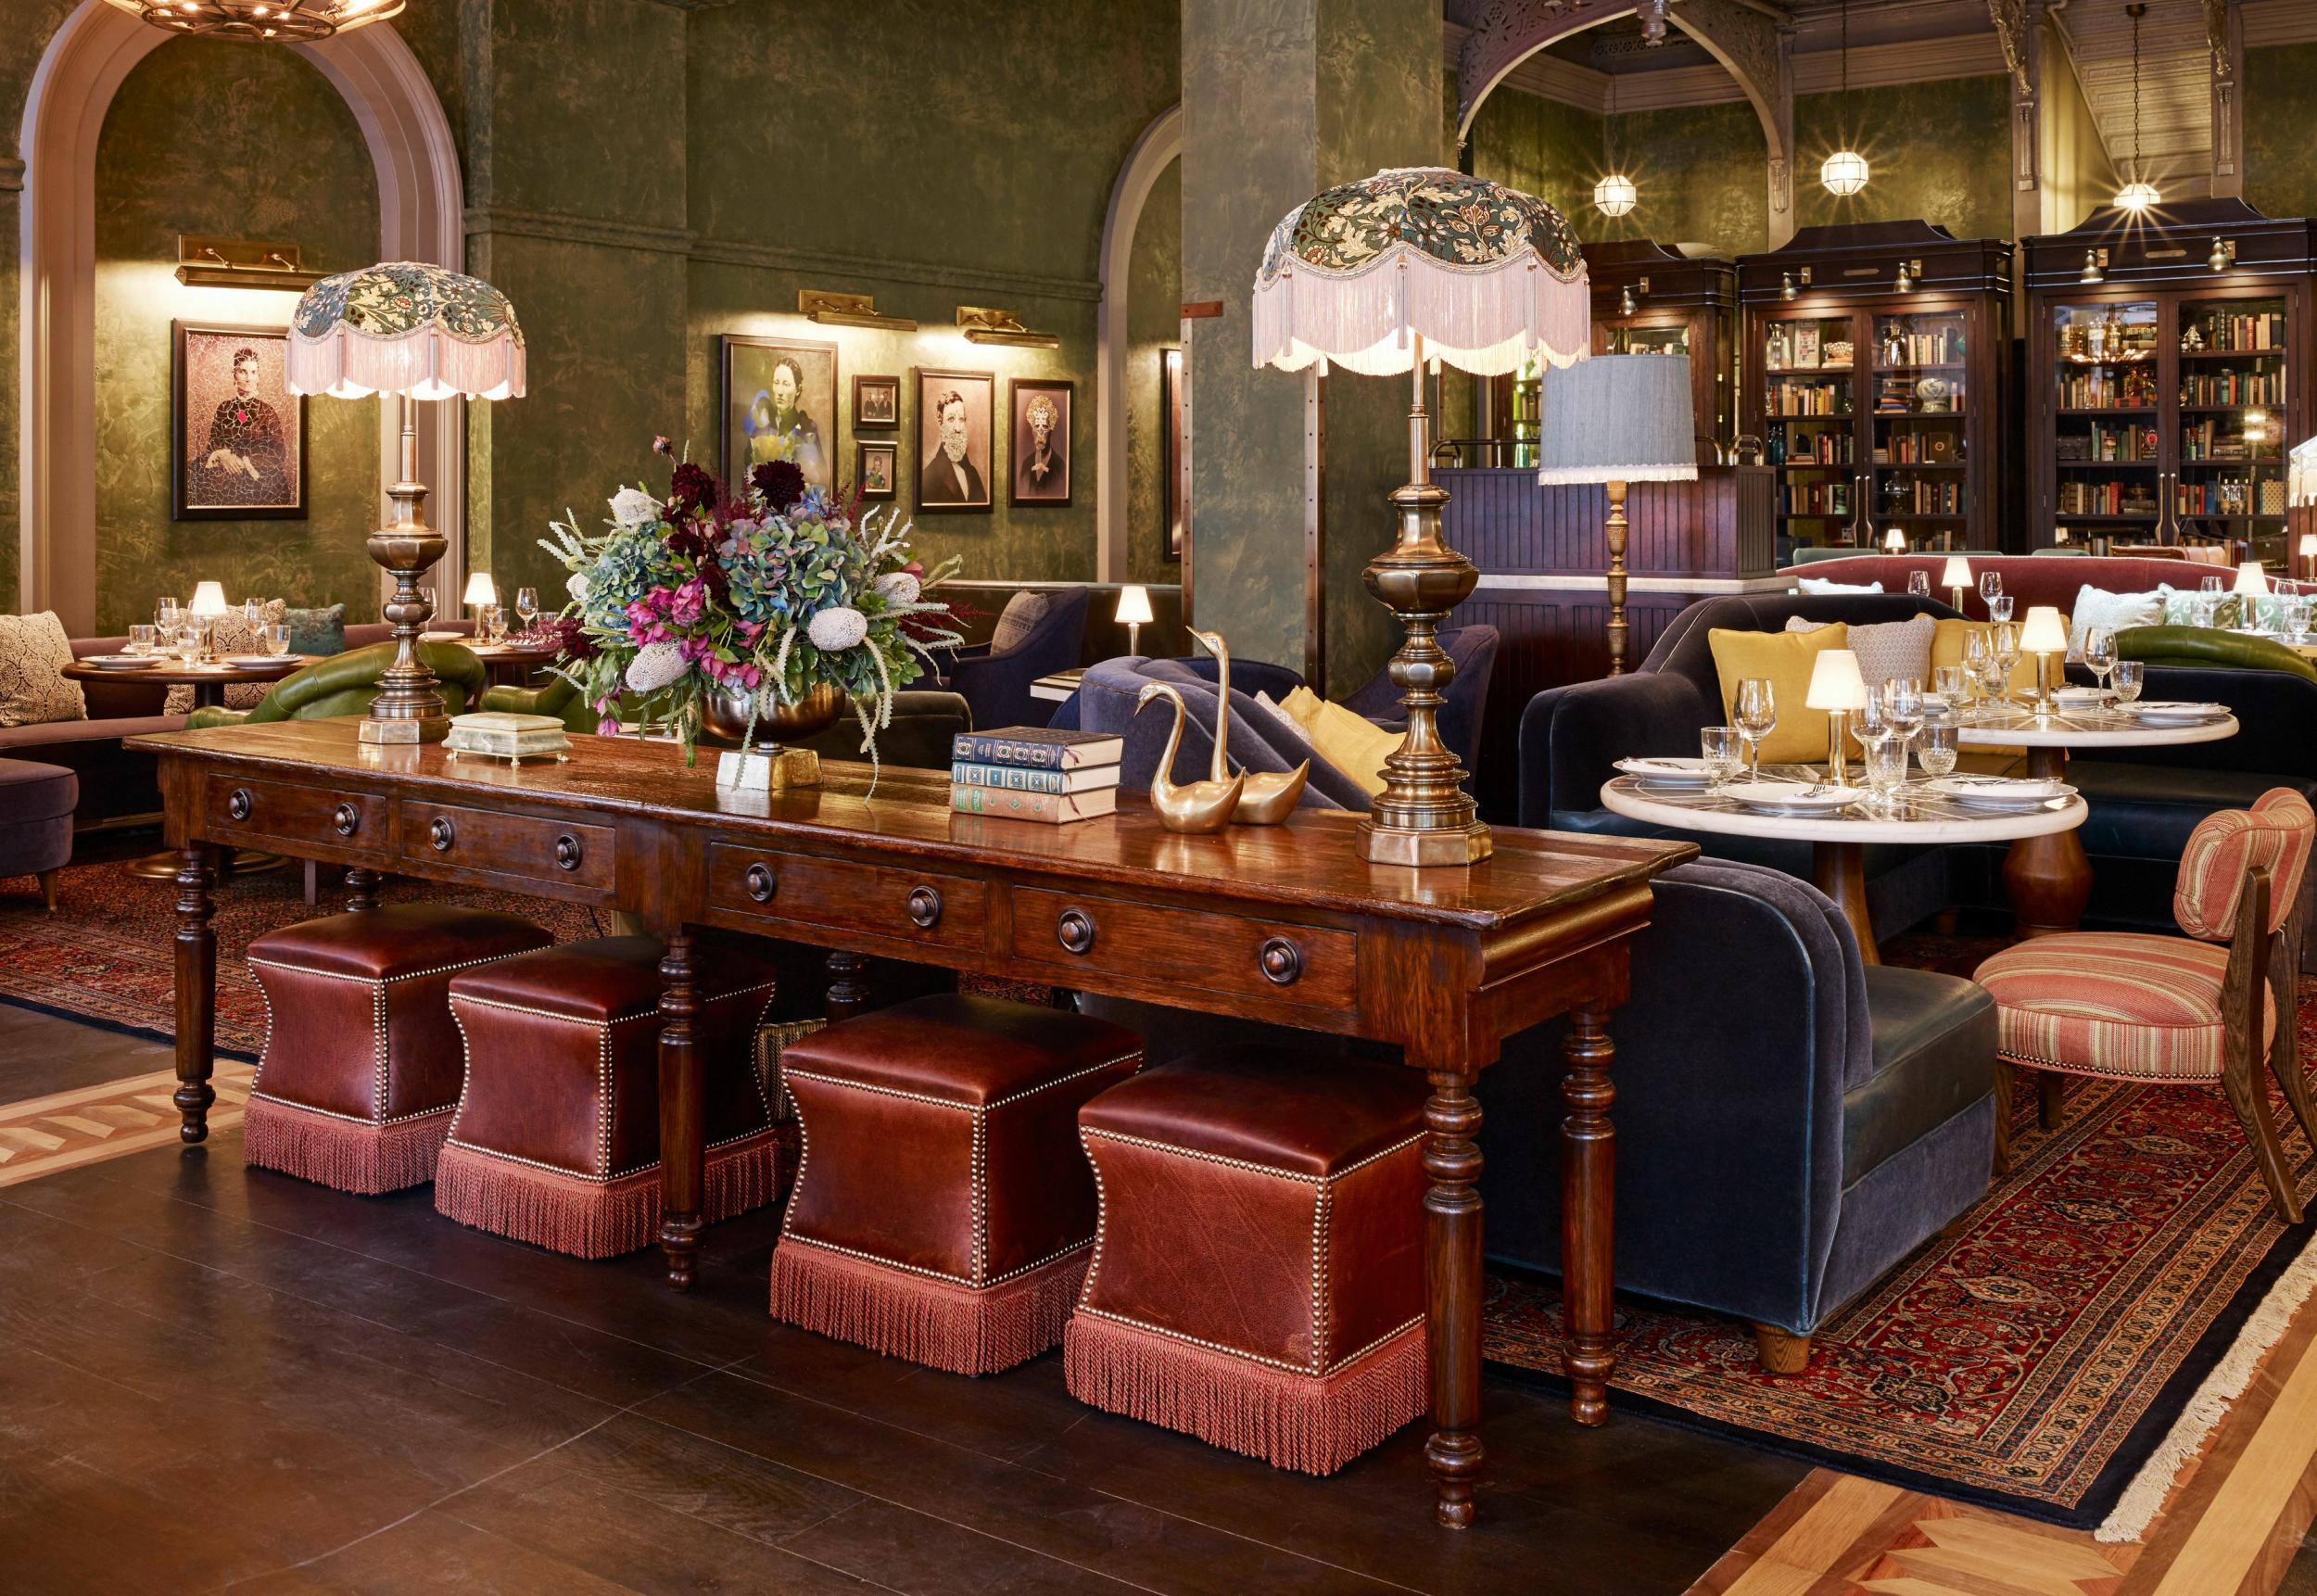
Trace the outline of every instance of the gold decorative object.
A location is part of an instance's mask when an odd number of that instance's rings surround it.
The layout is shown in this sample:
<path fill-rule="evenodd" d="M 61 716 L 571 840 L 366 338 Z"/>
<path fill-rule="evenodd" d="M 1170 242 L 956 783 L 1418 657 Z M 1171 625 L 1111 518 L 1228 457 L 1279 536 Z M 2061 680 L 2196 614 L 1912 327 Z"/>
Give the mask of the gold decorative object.
<path fill-rule="evenodd" d="M 744 754 L 739 750 L 752 739 L 751 695 L 744 691 L 704 695 L 702 699 L 702 732 L 711 739 L 735 745 L 718 755 L 718 787 L 766 791 L 820 784 L 820 757 L 815 749 L 779 746 L 779 740 L 811 736 L 835 724 L 846 711 L 846 696 L 833 684 L 822 684 L 793 704 L 781 703 L 753 716 L 753 736 L 760 739 Z"/>
<path fill-rule="evenodd" d="M 918 324 L 916 319 L 880 313 L 876 309 L 873 296 L 848 294 L 800 288 L 797 297 L 798 313 L 818 324 L 907 332 L 917 331 Z"/>
<path fill-rule="evenodd" d="M 401 14 L 406 0 L 108 0 L 111 6 L 153 25 L 182 34 L 253 42 L 276 41 L 285 44 L 319 42 Z"/>
<path fill-rule="evenodd" d="M 1166 830 L 1205 835 L 1222 831 L 1228 827 L 1244 791 L 1245 776 L 1177 784 L 1171 778 L 1187 715 L 1187 707 L 1179 690 L 1171 683 L 1156 682 L 1146 685 L 1137 696 L 1136 713 L 1155 699 L 1164 697 L 1173 704 L 1174 718 L 1151 784 L 1149 798 Z"/>
<path fill-rule="evenodd" d="M 1282 824 L 1296 806 L 1308 782 L 1310 761 L 1308 757 L 1290 772 L 1243 772 L 1243 792 L 1231 817 L 1234 823 L 1257 825 Z M 1210 651 L 1219 663 L 1218 708 L 1210 776 L 1217 782 L 1227 779 L 1226 747 L 1229 723 L 1230 656 L 1222 634 L 1193 629 L 1189 635 Z"/>
<path fill-rule="evenodd" d="M 238 240 L 180 234 L 176 280 L 183 285 L 302 292 L 321 278 L 322 273 L 303 269 L 300 247 L 294 244 Z"/>
<path fill-rule="evenodd" d="M 998 308 L 958 306 L 956 310 L 956 323 L 966 340 L 976 345 L 1051 348 L 1059 348 L 1059 336 L 1029 329 L 1015 312 Z"/>

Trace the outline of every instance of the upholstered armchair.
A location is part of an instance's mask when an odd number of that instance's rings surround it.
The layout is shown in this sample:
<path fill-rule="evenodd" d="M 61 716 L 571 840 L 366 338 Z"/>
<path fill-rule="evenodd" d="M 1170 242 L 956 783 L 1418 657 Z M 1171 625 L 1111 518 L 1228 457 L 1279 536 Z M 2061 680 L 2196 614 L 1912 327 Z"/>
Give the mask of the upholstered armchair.
<path fill-rule="evenodd" d="M 2317 813 L 2298 791 L 2278 788 L 2246 809 L 2213 814 L 2197 827 L 2180 861 L 2172 906 L 2182 937 L 2131 933 L 2072 933 L 2033 939 L 1996 954 L 1975 971 L 1997 1005 L 2006 1101 L 2013 1070 L 2022 1067 L 2043 1072 L 2042 1121 L 2047 1130 L 2059 1122 L 2058 1075 L 2075 1074 L 2133 1082 L 2219 1084 L 2247 1133 L 2277 1214 L 2289 1225 L 2303 1222 L 2303 1206 L 2271 1117 L 2262 1058 L 2306 1134 L 2317 1146 L 2317 1122 L 2298 1060 L 2295 971 L 2304 923 L 2295 910 L 2317 829 Z"/>
<path fill-rule="evenodd" d="M 895 694 L 890 724 L 878 735 L 879 758 L 886 765 L 947 769 L 956 734 L 973 728 L 969 711 L 961 696 L 949 691 L 904 690 Z M 491 687 L 483 692 L 478 706 L 485 710 L 558 716 L 573 733 L 595 734 L 599 719 L 570 682 L 558 677 L 539 688 Z M 849 714 L 828 729 L 795 742 L 832 759 L 862 760 L 858 722 Z"/>
<path fill-rule="evenodd" d="M 312 663 L 283 678 L 255 707 L 246 711 L 211 707 L 195 710 L 186 722 L 187 729 L 238 724 L 263 724 L 292 719 L 319 719 L 366 714 L 378 692 L 380 679 L 395 659 L 396 645 L 382 641 Z M 422 662 L 439 678 L 438 690 L 449 715 L 462 714 L 483 689 L 487 672 L 479 659 L 466 648 L 455 643 L 422 642 L 417 645 Z"/>
<path fill-rule="evenodd" d="M 1462 762 L 1469 777 L 1477 772 L 1482 751 L 1478 742 L 1500 634 L 1493 627 L 1477 625 L 1439 632 L 1437 640 L 1456 667 L 1437 716 L 1441 741 Z M 1390 680 L 1388 665 L 1341 702 L 1345 707 L 1386 728 L 1404 732 L 1407 720 L 1400 703 L 1401 690 Z"/>
<path fill-rule="evenodd" d="M 985 645 L 958 650 L 944 686 L 963 696 L 970 708 L 973 727 L 986 730 L 1016 726 L 1046 726 L 1054 706 L 1031 697 L 1030 687 L 1039 678 L 1080 665 L 1084 650 L 1088 589 L 1077 588 L 1045 595 L 1045 612 L 1002 652 Z"/>

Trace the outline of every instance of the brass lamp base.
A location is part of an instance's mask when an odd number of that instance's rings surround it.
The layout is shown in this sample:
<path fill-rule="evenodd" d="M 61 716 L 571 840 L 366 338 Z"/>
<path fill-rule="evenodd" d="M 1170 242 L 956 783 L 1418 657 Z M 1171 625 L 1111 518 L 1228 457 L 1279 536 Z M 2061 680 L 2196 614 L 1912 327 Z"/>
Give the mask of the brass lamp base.
<path fill-rule="evenodd" d="M 418 653 L 417 644 L 434 608 L 431 595 L 418 588 L 418 578 L 441 560 L 449 542 L 424 521 L 422 507 L 428 489 L 416 481 L 416 444 L 412 399 L 399 394 L 401 431 L 400 479 L 386 490 L 394 507 L 391 522 L 370 537 L 365 547 L 372 559 L 396 579 L 396 589 L 381 609 L 390 625 L 397 653 L 379 680 L 380 690 L 357 731 L 360 743 L 406 745 L 441 741 L 448 734 L 449 719 L 437 678 Z"/>
<path fill-rule="evenodd" d="M 1412 867 L 1469 866 L 1491 856 L 1494 840 L 1488 827 L 1475 820 L 1460 830 L 1406 829 L 1380 825 L 1372 815 L 1359 823 L 1359 851 L 1362 858 L 1373 863 Z"/>

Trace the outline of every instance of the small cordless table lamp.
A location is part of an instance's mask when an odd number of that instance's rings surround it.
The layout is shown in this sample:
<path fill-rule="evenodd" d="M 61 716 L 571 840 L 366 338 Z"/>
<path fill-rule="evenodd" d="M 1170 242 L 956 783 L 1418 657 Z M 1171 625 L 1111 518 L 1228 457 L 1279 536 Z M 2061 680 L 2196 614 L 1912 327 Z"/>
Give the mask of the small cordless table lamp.
<path fill-rule="evenodd" d="M 2245 561 L 2238 566 L 2233 591 L 2240 601 L 2239 616 L 2240 628 L 2248 631 L 2258 630 L 2258 608 L 2256 601 L 2268 596 L 2271 590 L 2260 561 Z"/>
<path fill-rule="evenodd" d="M 202 581 L 197 583 L 187 608 L 187 614 L 203 625 L 203 652 L 205 658 L 214 657 L 214 624 L 217 618 L 228 613 L 229 607 L 222 591 L 222 583 L 215 581 Z"/>
<path fill-rule="evenodd" d="M 1130 633 L 1130 655 L 1139 655 L 1139 625 L 1152 623 L 1155 619 L 1147 589 L 1144 585 L 1129 584 L 1121 588 L 1114 617 L 1115 622 L 1128 626 Z"/>
<path fill-rule="evenodd" d="M 1868 692 L 1855 652 L 1845 649 L 1830 649 L 1816 654 L 1804 707 L 1829 712 L 1828 780 L 1838 788 L 1846 785 L 1844 740 L 1849 714 L 1865 709 Z"/>
<path fill-rule="evenodd" d="M 1950 589 L 1952 605 L 1959 614 L 1963 612 L 1967 594 L 1976 581 L 1967 558 L 1959 555 L 1951 555 L 1946 559 L 1940 584 Z"/>
<path fill-rule="evenodd" d="M 2019 651 L 2036 658 L 2036 710 L 2039 716 L 2047 716 L 2050 710 L 2050 666 L 2052 655 L 2065 655 L 2069 646 L 2068 633 L 2056 606 L 2037 605 L 2029 607 L 2019 634 Z"/>
<path fill-rule="evenodd" d="M 2304 579 L 2317 580 L 2317 532 L 2300 534 L 2298 542 L 2298 551 L 2306 574 Z"/>
<path fill-rule="evenodd" d="M 471 574 L 462 595 L 462 604 L 473 609 L 478 634 L 481 630 L 482 610 L 499 602 L 492 576 L 487 572 L 476 571 Z"/>
<path fill-rule="evenodd" d="M 1905 555 L 1910 551 L 1906 536 L 1900 528 L 1893 526 L 1888 531 L 1884 544 L 1885 552 L 1894 555 Z"/>

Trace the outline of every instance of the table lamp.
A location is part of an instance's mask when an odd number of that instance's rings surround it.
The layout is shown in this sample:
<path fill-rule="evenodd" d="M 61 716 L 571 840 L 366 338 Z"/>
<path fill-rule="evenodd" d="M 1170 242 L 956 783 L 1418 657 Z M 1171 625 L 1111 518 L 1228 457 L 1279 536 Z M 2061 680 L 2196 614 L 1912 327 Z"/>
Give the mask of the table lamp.
<path fill-rule="evenodd" d="M 2047 716 L 2050 711 L 2049 665 L 2053 654 L 2065 655 L 2070 645 L 2067 629 L 2056 606 L 2037 605 L 2029 607 L 2020 630 L 2019 644 L 2021 652 L 2032 655 L 2036 661 L 2036 711 L 2039 717 Z"/>
<path fill-rule="evenodd" d="M 2304 579 L 2317 580 L 2317 532 L 2305 532 L 2300 535 L 2298 541 L 2298 551 L 2307 574 Z"/>
<path fill-rule="evenodd" d="M 1884 546 L 1886 553 L 1895 555 L 1906 555 L 1910 550 L 1905 534 L 1900 528 L 1893 526 L 1887 532 Z"/>
<path fill-rule="evenodd" d="M 2264 569 L 2260 560 L 2245 561 L 2238 566 L 2233 591 L 2239 600 L 2239 620 L 2241 628 L 2250 632 L 2258 629 L 2258 606 L 2256 601 L 2268 595 L 2270 590 Z"/>
<path fill-rule="evenodd" d="M 1849 715 L 1866 707 L 1867 689 L 1855 652 L 1845 649 L 1831 649 L 1819 652 L 1814 658 L 1812 674 L 1805 696 L 1805 707 L 1829 713 L 1829 746 L 1827 766 L 1829 782 L 1837 787 L 1847 786 L 1844 741 Z"/>
<path fill-rule="evenodd" d="M 1130 633 L 1130 655 L 1139 654 L 1139 625 L 1152 623 L 1155 619 L 1147 589 L 1144 585 L 1129 584 L 1121 588 L 1114 617 L 1115 621 L 1128 626 Z"/>
<path fill-rule="evenodd" d="M 1423 386 L 1427 360 L 1484 377 L 1513 374 L 1532 361 L 1561 367 L 1589 359 L 1591 326 L 1589 280 L 1577 239 L 1553 206 L 1525 193 L 1444 168 L 1393 169 L 1328 190 L 1293 209 L 1272 229 L 1252 289 L 1253 361 L 1296 372 L 1329 360 L 1357 374 L 1410 375 L 1409 482 L 1389 496 L 1399 523 L 1395 545 L 1366 566 L 1364 584 L 1404 627 L 1405 641 L 1389 666 L 1406 711 L 1407 733 L 1382 768 L 1386 785 L 1358 829 L 1358 852 L 1370 862 L 1405 866 L 1468 866 L 1491 855 L 1494 843 L 1462 785 L 1462 765 L 1440 740 L 1437 718 L 1455 666 L 1434 635 L 1440 621 L 1474 590 L 1479 575 L 1470 560 L 1444 543 L 1439 526 L 1447 493 L 1430 480 L 1430 438 Z"/>
<path fill-rule="evenodd" d="M 462 596 L 462 604 L 473 610 L 478 636 L 482 629 L 482 610 L 499 602 L 492 578 L 487 572 L 477 571 L 471 573 Z"/>
<path fill-rule="evenodd" d="M 1629 628 L 1626 618 L 1627 521 L 1625 508 L 1629 482 L 1693 480 L 1697 474 L 1690 367 L 1688 355 L 1598 355 L 1581 363 L 1545 373 L 1540 383 L 1539 483 L 1546 485 L 1602 483 L 1608 502 L 1606 521 L 1609 676 L 1624 674 Z"/>
<path fill-rule="evenodd" d="M 397 583 L 383 607 L 397 650 L 357 735 L 362 742 L 381 744 L 438 741 L 449 729 L 444 702 L 416 647 L 434 603 L 417 581 L 447 551 L 447 539 L 424 522 L 421 509 L 428 489 L 418 482 L 414 401 L 463 395 L 491 399 L 521 396 L 525 390 L 525 348 L 512 306 L 501 293 L 481 280 L 427 263 L 385 262 L 322 279 L 306 291 L 293 314 L 286 365 L 289 391 L 345 398 L 393 394 L 399 406 L 400 446 L 399 479 L 386 490 L 394 507 L 390 522 L 368 538 L 367 552 Z"/>
<path fill-rule="evenodd" d="M 1975 580 L 1967 558 L 1957 555 L 1950 555 L 1946 560 L 1940 582 L 1951 591 L 1951 605 L 1959 614 L 1963 613 L 1967 595 Z"/>
<path fill-rule="evenodd" d="M 213 657 L 214 652 L 211 640 L 214 635 L 214 624 L 217 618 L 228 613 L 229 607 L 219 581 L 202 581 L 197 583 L 187 607 L 187 615 L 202 623 L 204 659 Z"/>

